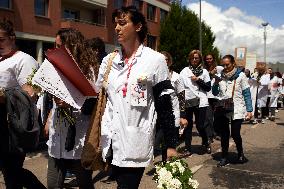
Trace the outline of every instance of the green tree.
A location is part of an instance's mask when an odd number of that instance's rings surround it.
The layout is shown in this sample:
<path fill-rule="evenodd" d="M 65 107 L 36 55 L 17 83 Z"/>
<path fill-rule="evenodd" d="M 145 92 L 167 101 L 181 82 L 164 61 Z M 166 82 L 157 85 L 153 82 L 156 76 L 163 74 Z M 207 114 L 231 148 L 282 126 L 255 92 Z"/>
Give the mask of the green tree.
<path fill-rule="evenodd" d="M 199 19 L 197 15 L 193 12 L 185 7 L 180 5 L 180 3 L 172 2 L 170 11 L 168 15 L 161 24 L 160 35 L 160 44 L 158 48 L 161 51 L 168 51 L 173 57 L 174 65 L 174 69 L 179 72 L 188 65 L 187 59 L 189 52 L 195 49 L 199 49 Z M 209 26 L 202 22 L 202 36 L 203 40 L 202 45 L 202 51 L 204 55 L 208 53 L 212 53 L 216 57 L 218 62 L 219 56 L 219 51 L 214 45 L 215 37 Z"/>

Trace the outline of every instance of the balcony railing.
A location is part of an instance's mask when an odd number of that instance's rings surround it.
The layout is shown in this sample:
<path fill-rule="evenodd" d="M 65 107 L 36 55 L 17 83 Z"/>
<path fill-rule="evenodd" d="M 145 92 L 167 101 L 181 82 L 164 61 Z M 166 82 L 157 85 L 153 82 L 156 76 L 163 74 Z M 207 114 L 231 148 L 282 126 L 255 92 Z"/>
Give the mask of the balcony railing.
<path fill-rule="evenodd" d="M 62 21 L 67 21 L 78 22 L 88 24 L 94 25 L 102 27 L 105 27 L 107 25 L 105 24 L 96 23 L 94 22 L 80 19 L 68 18 L 62 18 Z"/>

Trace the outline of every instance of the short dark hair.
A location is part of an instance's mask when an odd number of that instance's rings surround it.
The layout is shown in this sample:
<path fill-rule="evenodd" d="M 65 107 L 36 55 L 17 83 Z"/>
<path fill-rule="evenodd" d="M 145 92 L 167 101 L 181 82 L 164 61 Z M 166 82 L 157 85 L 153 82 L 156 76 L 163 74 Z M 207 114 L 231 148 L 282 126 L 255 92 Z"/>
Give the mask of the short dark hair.
<path fill-rule="evenodd" d="M 123 15 L 128 14 L 130 15 L 130 20 L 134 23 L 132 24 L 136 25 L 140 23 L 141 23 L 142 26 L 140 31 L 137 32 L 139 37 L 140 42 L 143 43 L 146 37 L 148 30 L 147 23 L 143 14 L 134 6 L 129 6 L 125 7 L 121 7 L 120 9 L 115 9 L 113 13 L 112 14 L 112 21 L 114 22 L 116 17 L 123 17 Z"/>
<path fill-rule="evenodd" d="M 11 21 L 4 18 L 4 19 L 0 21 L 0 30 L 6 31 L 4 32 L 9 36 L 14 36 L 14 37 L 16 36 L 15 33 L 14 29 L 13 24 Z"/>
<path fill-rule="evenodd" d="M 230 62 L 234 64 L 235 63 L 235 59 L 233 55 L 230 54 L 223 56 L 222 60 L 223 59 L 229 59 L 230 61 Z"/>

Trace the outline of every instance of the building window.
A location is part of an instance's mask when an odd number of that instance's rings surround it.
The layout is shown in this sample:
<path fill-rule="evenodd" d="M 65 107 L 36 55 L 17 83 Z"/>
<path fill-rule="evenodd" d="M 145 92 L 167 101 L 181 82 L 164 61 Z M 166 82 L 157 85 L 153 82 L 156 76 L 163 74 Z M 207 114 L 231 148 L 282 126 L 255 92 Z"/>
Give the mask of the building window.
<path fill-rule="evenodd" d="M 94 23 L 101 25 L 105 25 L 105 19 L 106 21 L 105 17 L 106 18 L 104 9 L 98 9 L 94 10 Z"/>
<path fill-rule="evenodd" d="M 162 22 L 166 17 L 168 13 L 168 12 L 162 9 L 160 9 L 160 22 Z"/>
<path fill-rule="evenodd" d="M 35 2 L 35 15 L 42 16 L 43 16 L 47 17 L 48 15 L 48 0 L 37 0 L 33 1 Z"/>
<path fill-rule="evenodd" d="M 11 0 L 0 0 L 0 8 L 12 9 L 11 8 Z"/>
<path fill-rule="evenodd" d="M 142 0 L 134 0 L 133 2 L 133 6 L 134 6 L 139 10 L 141 11 L 142 7 L 142 3 L 144 3 L 140 1 Z"/>
<path fill-rule="evenodd" d="M 79 15 L 79 11 L 67 9 L 64 9 L 63 16 L 64 19 L 79 20 L 80 19 Z"/>
<path fill-rule="evenodd" d="M 156 37 L 155 36 L 147 35 L 147 46 L 155 50 L 156 50 Z"/>
<path fill-rule="evenodd" d="M 152 5 L 148 4 L 147 7 L 147 19 L 153 21 L 155 21 L 156 9 L 156 7 Z"/>
<path fill-rule="evenodd" d="M 114 0 L 114 8 L 116 9 L 120 9 L 123 5 L 124 7 L 124 0 Z"/>

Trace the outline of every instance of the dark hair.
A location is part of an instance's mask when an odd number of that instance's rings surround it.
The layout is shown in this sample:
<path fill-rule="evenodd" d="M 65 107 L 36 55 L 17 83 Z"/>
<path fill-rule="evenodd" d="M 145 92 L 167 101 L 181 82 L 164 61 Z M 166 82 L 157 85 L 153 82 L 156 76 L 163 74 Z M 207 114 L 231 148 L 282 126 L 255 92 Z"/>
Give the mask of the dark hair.
<path fill-rule="evenodd" d="M 280 72 L 276 72 L 274 73 L 278 78 L 282 78 L 282 76 Z"/>
<path fill-rule="evenodd" d="M 168 60 L 171 64 L 169 67 L 170 70 L 174 69 L 173 68 L 173 61 L 172 57 L 170 53 L 166 51 L 161 51 L 160 53 L 164 55 Z"/>
<path fill-rule="evenodd" d="M 95 37 L 97 38 L 94 38 L 86 40 L 86 43 L 87 47 L 91 48 L 93 52 L 94 51 L 96 53 L 99 64 L 100 62 L 101 64 L 102 60 L 107 54 L 105 51 L 105 44 L 103 40 L 99 37 Z"/>
<path fill-rule="evenodd" d="M 141 23 L 142 26 L 140 31 L 137 32 L 139 37 L 140 42 L 143 43 L 146 37 L 148 31 L 147 24 L 147 23 L 144 16 L 141 12 L 139 12 L 135 6 L 128 6 L 126 7 L 122 7 L 119 9 L 114 10 L 114 11 L 112 14 L 112 21 L 114 22 L 116 17 L 122 18 L 126 15 L 129 14 L 130 16 L 130 20 L 134 23 L 132 24 L 136 25 L 140 23 Z"/>
<path fill-rule="evenodd" d="M 194 56 L 194 54 L 198 54 L 199 58 L 199 64 L 203 63 L 202 62 L 202 56 L 200 51 L 198 50 L 193 50 L 189 53 L 188 57 L 190 65 L 191 64 L 191 60 L 193 60 Z"/>
<path fill-rule="evenodd" d="M 16 37 L 14 30 L 13 23 L 11 21 L 4 18 L 1 22 L 0 20 L 0 29 L 4 31 L 6 31 L 4 32 L 8 35 L 6 36 L 12 36 Z"/>
<path fill-rule="evenodd" d="M 234 56 L 233 56 L 229 54 L 224 56 L 223 56 L 222 60 L 225 59 L 229 59 L 230 61 L 230 62 L 234 64 L 235 63 L 235 59 Z"/>
<path fill-rule="evenodd" d="M 57 32 L 56 36 L 59 36 L 63 45 L 65 45 L 70 51 L 72 55 L 78 64 L 84 75 L 89 79 L 93 79 L 93 73 L 96 77 L 97 76 L 98 70 L 98 65 L 97 60 L 90 49 L 86 47 L 85 43 L 85 39 L 81 32 L 73 28 L 62 28 Z M 94 74 L 90 68 L 91 67 L 92 67 L 94 72 Z"/>
<path fill-rule="evenodd" d="M 205 55 L 203 59 L 205 69 L 207 69 L 209 71 L 213 70 L 217 65 L 215 61 L 215 59 L 214 55 L 209 53 L 210 54 Z M 213 61 L 212 65 L 208 65 L 207 60 L 206 62 L 206 57 L 210 55 L 213 59 Z"/>

